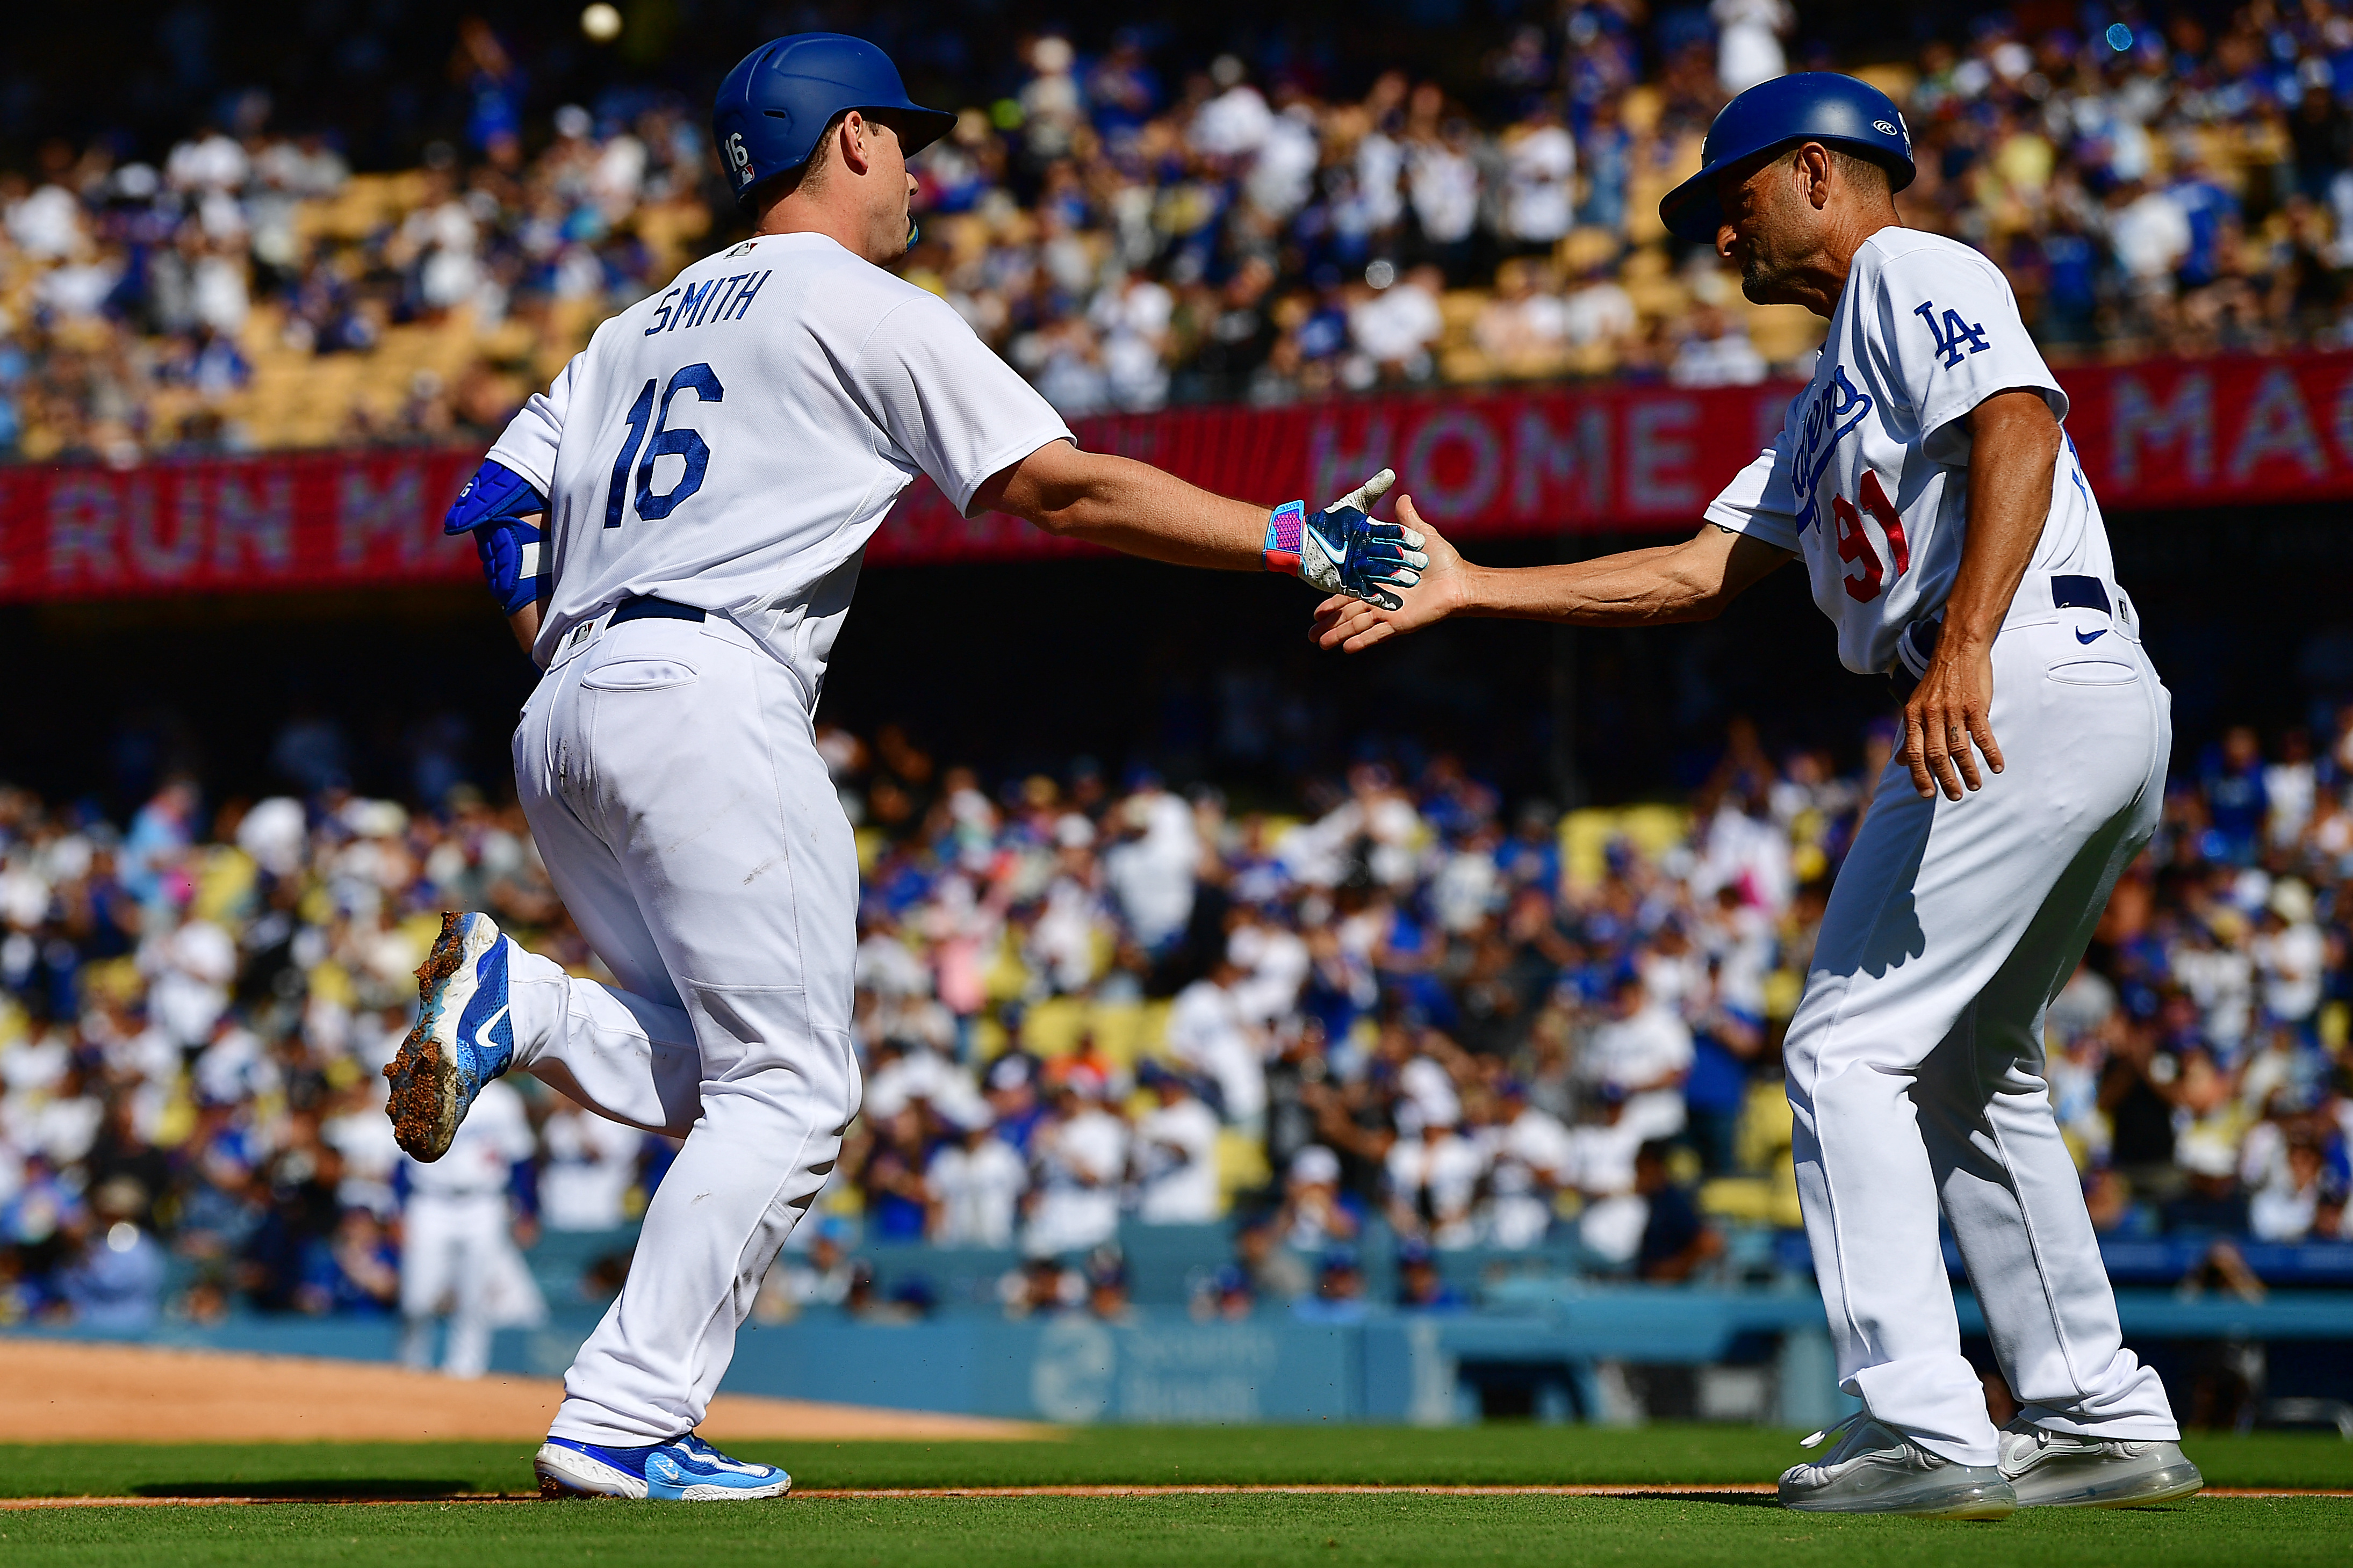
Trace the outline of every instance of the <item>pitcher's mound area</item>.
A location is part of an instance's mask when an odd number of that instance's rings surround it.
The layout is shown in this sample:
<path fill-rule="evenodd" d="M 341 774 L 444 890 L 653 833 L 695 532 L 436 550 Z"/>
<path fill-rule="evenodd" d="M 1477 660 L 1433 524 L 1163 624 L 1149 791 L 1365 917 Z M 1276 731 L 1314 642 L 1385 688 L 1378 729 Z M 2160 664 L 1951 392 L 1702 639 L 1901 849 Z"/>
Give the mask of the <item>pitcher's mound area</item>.
<path fill-rule="evenodd" d="M 557 1382 L 494 1374 L 470 1383 L 377 1363 L 49 1341 L 0 1339 L 0 1442 L 69 1442 L 535 1440 L 544 1433 L 563 1395 Z M 937 1440 L 1035 1439 L 1048 1430 L 1023 1423 L 722 1394 L 699 1431 L 714 1442 L 755 1440 Z"/>

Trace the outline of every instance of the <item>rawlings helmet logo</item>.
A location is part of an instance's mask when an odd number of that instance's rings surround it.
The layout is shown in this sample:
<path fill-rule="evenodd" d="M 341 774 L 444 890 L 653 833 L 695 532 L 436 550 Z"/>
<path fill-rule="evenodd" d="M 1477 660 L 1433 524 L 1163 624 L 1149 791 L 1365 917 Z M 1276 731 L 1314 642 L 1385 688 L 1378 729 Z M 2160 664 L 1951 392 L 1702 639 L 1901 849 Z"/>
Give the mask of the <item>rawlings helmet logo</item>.
<path fill-rule="evenodd" d="M 1893 135 L 1897 133 L 1897 127 L 1883 119 L 1873 121 L 1873 129 L 1883 134 Z"/>

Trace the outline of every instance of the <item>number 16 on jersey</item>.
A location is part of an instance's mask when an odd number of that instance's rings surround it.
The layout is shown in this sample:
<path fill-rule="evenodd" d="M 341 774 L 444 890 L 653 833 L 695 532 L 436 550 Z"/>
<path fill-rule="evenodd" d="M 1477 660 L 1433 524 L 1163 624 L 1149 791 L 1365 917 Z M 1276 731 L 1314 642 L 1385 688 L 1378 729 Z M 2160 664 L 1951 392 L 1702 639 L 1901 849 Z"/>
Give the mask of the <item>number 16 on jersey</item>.
<path fill-rule="evenodd" d="M 710 458 L 710 448 L 701 434 L 690 427 L 668 428 L 673 401 L 681 391 L 691 391 L 702 403 L 713 404 L 723 401 L 723 386 L 707 362 L 680 368 L 659 390 L 659 409 L 656 405 L 657 379 L 647 380 L 627 415 L 628 432 L 611 472 L 604 526 L 617 529 L 623 522 L 625 506 L 633 502 L 637 516 L 645 521 L 661 521 L 701 489 Z M 684 470 L 666 492 L 653 489 L 656 464 L 664 457 L 681 458 Z M 634 496 L 629 495 L 633 466 L 635 478 Z"/>

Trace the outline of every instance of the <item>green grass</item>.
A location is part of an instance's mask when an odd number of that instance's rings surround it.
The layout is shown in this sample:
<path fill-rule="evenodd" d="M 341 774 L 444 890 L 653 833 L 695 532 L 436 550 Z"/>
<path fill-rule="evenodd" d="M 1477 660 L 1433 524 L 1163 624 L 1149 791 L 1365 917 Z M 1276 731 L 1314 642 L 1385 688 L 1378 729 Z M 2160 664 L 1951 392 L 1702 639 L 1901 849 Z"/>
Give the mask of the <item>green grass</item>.
<path fill-rule="evenodd" d="M 2342 1567 L 2353 1531 L 2353 1500 L 2202 1499 L 2163 1510 L 2093 1513 L 2034 1510 L 1996 1526 L 1789 1515 L 1766 1500 L 1240 1496 L 1110 1499 L 815 1499 L 729 1506 L 387 1503 L 358 1509 L 298 1500 L 332 1496 L 398 1497 L 530 1488 L 527 1444 L 315 1445 L 41 1445 L 0 1448 L 0 1489 L 17 1495 L 274 1496 L 290 1500 L 269 1508 L 100 1508 L 0 1513 L 0 1562 L 101 1565 L 481 1563 L 485 1567 L 607 1560 L 730 1568 L 738 1561 L 862 1568 L 923 1564 L 1406 1564 L 1582 1563 L 1769 1565 L 1849 1562 L 1894 1549 L 1910 1568 L 1999 1561 L 2007 1568 L 2141 1568 L 2146 1563 Z M 1718 1427 L 1588 1428 L 1496 1426 L 1437 1431 L 1377 1428 L 1093 1429 L 1039 1443 L 743 1445 L 743 1454 L 788 1463 L 804 1488 L 1187 1482 L 1690 1483 L 1767 1480 L 1794 1455 L 1789 1434 Z M 2217 1486 L 2353 1485 L 2353 1447 L 2332 1438 L 2267 1435 L 2186 1444 Z"/>
<path fill-rule="evenodd" d="M 1738 1568 L 1849 1562 L 1899 1552 L 1905 1568 L 2000 1562 L 2007 1568 L 2142 1568 L 2146 1564 L 2342 1565 L 2353 1515 L 2346 1503 L 2318 1500 L 2198 1501 L 2162 1510 L 2097 1513 L 2032 1511 L 1993 1525 L 1790 1515 L 1776 1508 L 1687 1500 L 1258 1496 L 1135 1499 L 821 1500 L 741 1505 L 404 1505 L 358 1509 L 300 1503 L 262 1509 L 79 1510 L 0 1517 L 0 1559 L 64 1564 L 440 1564 L 470 1560 L 503 1568 L 603 1559 L 637 1564 L 792 1563 L 797 1568 L 921 1565 L 1190 1564 L 1537 1563 L 1725 1564 Z"/>
<path fill-rule="evenodd" d="M 786 1465 L 801 1488 L 1209 1483 L 1562 1484 L 1713 1484 L 1768 1481 L 1800 1457 L 1792 1433 L 1735 1426 L 1661 1425 L 1628 1429 L 1500 1424 L 1434 1430 L 1388 1426 L 1249 1427 L 1104 1427 L 1073 1430 L 1053 1441 L 1008 1443 L 751 1443 L 733 1446 L 743 1457 Z M 531 1443 L 0 1446 L 0 1496 L 226 1495 L 408 1495 L 532 1489 Z M 2185 1446 L 2214 1486 L 2353 1487 L 2353 1445 L 2312 1435 L 2264 1434 L 2241 1437 L 2192 1437 Z"/>

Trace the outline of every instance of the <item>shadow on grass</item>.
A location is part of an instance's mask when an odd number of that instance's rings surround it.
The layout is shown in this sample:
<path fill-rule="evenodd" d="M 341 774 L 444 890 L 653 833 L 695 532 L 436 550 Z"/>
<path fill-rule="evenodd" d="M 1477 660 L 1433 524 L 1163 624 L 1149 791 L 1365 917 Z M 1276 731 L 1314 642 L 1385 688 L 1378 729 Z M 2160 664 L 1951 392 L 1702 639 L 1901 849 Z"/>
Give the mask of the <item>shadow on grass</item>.
<path fill-rule="evenodd" d="M 1699 1490 L 1670 1491 L 1642 1490 L 1602 1494 L 1618 1500 L 1706 1503 L 1732 1507 L 1780 1509 L 1779 1498 L 1775 1494 Z"/>
<path fill-rule="evenodd" d="M 473 1482 L 461 1479 L 386 1479 L 364 1478 L 305 1479 L 279 1479 L 158 1481 L 130 1488 L 132 1496 L 163 1499 L 249 1498 L 274 1500 L 323 1500 L 354 1499 L 372 1500 L 437 1500 L 477 1491 Z"/>

